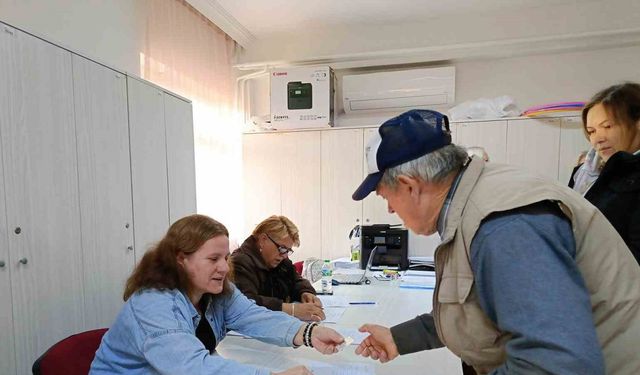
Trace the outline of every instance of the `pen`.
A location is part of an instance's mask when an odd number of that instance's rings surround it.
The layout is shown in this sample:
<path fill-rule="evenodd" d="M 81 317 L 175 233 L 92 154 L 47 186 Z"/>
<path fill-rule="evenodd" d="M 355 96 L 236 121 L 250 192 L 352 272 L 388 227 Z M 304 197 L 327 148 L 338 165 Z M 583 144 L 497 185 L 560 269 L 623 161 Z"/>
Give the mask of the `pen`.
<path fill-rule="evenodd" d="M 350 305 L 371 305 L 376 304 L 376 302 L 349 302 Z"/>
<path fill-rule="evenodd" d="M 430 290 L 434 290 L 435 287 L 430 286 L 412 285 L 401 285 L 398 287 L 405 289 L 421 289 Z"/>

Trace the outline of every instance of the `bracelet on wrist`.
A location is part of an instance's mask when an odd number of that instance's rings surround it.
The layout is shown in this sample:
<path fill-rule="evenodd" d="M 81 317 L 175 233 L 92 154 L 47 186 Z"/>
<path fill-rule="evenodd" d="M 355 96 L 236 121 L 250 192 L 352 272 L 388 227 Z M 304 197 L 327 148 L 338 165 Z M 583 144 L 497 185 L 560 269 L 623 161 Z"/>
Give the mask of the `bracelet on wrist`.
<path fill-rule="evenodd" d="M 318 323 L 314 322 L 310 323 L 308 323 L 308 324 L 304 331 L 303 336 L 303 341 L 304 345 L 313 348 L 312 337 L 312 333 L 315 327 L 318 326 Z"/>
<path fill-rule="evenodd" d="M 311 323 L 307 323 L 304 329 L 302 337 L 303 344 L 304 346 L 308 346 L 307 341 L 307 335 L 309 330 L 310 324 Z"/>

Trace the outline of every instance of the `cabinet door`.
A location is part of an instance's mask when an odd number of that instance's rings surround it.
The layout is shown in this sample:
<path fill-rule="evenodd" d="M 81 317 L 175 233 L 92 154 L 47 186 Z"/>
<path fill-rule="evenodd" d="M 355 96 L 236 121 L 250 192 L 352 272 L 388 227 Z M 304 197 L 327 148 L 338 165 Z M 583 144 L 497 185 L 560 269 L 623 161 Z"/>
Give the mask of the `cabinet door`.
<path fill-rule="evenodd" d="M 555 182 L 558 177 L 558 166 L 560 143 L 560 119 L 521 119 L 508 121 L 507 140 L 507 163 L 521 166 L 530 171 L 549 178 Z"/>
<path fill-rule="evenodd" d="M 9 258 L 8 235 L 6 219 L 5 194 L 2 151 L 0 154 L 0 301 L 4 301 L 0 304 L 0 344 L 0 374 L 16 375 L 13 322 L 10 274 L 10 266 L 11 262 Z M 4 91 L 0 90 L 0 99 L 4 100 Z M 2 130 L 0 127 L 0 142 L 2 138 Z M 0 55 L 4 52 L 0 48 Z M 0 109 L 4 107 L 0 103 Z"/>
<path fill-rule="evenodd" d="M 350 256 L 350 242 L 348 235 L 351 229 L 356 225 L 361 224 L 362 210 L 362 202 L 353 200 L 351 196 L 356 188 L 362 181 L 361 167 L 363 156 L 363 129 L 349 129 L 347 130 L 329 130 L 321 132 L 321 161 L 322 167 L 321 186 L 322 218 L 322 258 L 327 259 L 333 259 Z"/>
<path fill-rule="evenodd" d="M 163 92 L 152 86 L 128 76 L 127 80 L 128 86 L 129 122 L 132 178 L 134 230 L 136 260 L 140 259 L 150 246 L 161 239 L 168 229 L 169 223 L 169 212 L 167 166 Z"/>
<path fill-rule="evenodd" d="M 165 93 L 164 98 L 164 109 L 166 132 L 169 199 L 169 217 L 171 223 L 187 215 L 196 213 L 196 190 L 194 148 L 194 137 L 192 111 L 191 103 Z"/>
<path fill-rule="evenodd" d="M 71 334 L 82 330 L 84 326 L 83 303 L 83 283 L 78 186 L 72 76 L 71 53 L 14 29 L 2 25 L 4 30 L 0 34 L 0 125 L 5 182 L 6 216 L 11 235 L 9 239 L 10 263 L 17 373 L 30 374 L 33 361 L 54 343 Z"/>
<path fill-rule="evenodd" d="M 375 191 L 367 196 L 362 202 L 363 206 L 363 225 L 382 224 L 400 224 L 402 223 L 399 217 L 395 214 L 390 214 L 388 211 L 388 206 L 386 201 L 382 198 L 376 195 Z M 362 153 L 364 156 L 362 162 L 363 177 L 364 176 L 368 175 L 367 166 L 366 153 L 364 149 L 370 140 L 378 130 L 377 128 L 369 128 L 364 130 L 364 141 Z M 358 182 L 353 190 L 359 186 Z"/>
<path fill-rule="evenodd" d="M 73 60 L 74 92 L 78 154 L 78 164 L 84 273 L 86 329 L 108 327 L 114 320 L 123 303 L 122 296 L 124 284 L 134 265 L 132 214 L 132 203 L 126 82 L 126 77 L 122 74 L 74 54 Z"/>
<path fill-rule="evenodd" d="M 455 129 L 456 133 L 456 144 L 466 147 L 470 147 L 479 146 L 484 148 L 489 156 L 491 162 L 506 163 L 507 141 L 507 121 L 501 120 L 499 121 L 473 122 L 467 123 L 458 123 Z"/>
<path fill-rule="evenodd" d="M 322 254 L 321 232 L 321 172 L 320 161 L 321 149 L 320 144 L 321 132 L 316 131 L 308 132 L 294 132 L 282 134 L 282 144 L 284 155 L 280 161 L 282 165 L 281 174 L 281 190 L 282 214 L 290 219 L 299 229 L 301 245 L 291 257 L 292 261 L 299 261 L 312 257 L 320 258 Z"/>
<path fill-rule="evenodd" d="M 582 121 L 580 117 L 566 117 L 561 119 L 560 144 L 559 167 L 558 179 L 561 184 L 568 184 L 574 167 L 577 165 L 577 161 L 579 154 L 583 151 L 588 151 L 591 146 L 588 141 L 583 130 Z"/>
<path fill-rule="evenodd" d="M 243 136 L 243 167 L 245 218 L 244 232 L 247 237 L 251 233 L 257 224 L 271 215 L 278 215 L 282 212 L 281 203 L 281 185 L 280 172 L 284 165 L 288 165 L 288 161 L 283 159 L 282 134 L 248 134 Z"/>

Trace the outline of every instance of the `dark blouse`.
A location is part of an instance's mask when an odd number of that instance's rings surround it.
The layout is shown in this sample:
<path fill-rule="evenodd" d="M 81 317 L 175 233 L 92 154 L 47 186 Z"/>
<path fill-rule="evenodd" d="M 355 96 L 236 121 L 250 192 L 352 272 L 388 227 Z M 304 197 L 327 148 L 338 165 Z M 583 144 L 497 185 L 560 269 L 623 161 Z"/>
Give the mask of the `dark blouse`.
<path fill-rule="evenodd" d="M 618 152 L 611 156 L 604 166 L 598 178 L 587 192 L 584 197 L 600 210 L 618 232 L 632 252 L 636 260 L 640 265 L 640 155 L 635 155 L 624 152 Z M 575 169 L 570 182 L 569 186 L 573 188 Z"/>

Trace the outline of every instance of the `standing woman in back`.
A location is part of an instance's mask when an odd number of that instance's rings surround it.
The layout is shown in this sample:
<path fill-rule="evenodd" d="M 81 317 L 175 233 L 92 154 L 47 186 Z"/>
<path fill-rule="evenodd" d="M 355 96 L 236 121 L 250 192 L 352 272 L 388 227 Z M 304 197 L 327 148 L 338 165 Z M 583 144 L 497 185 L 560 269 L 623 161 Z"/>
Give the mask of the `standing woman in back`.
<path fill-rule="evenodd" d="M 640 265 L 640 85 L 635 83 L 625 83 L 606 88 L 595 95 L 582 111 L 582 119 L 586 136 L 592 147 L 582 165 L 578 167 L 568 185 L 580 193 L 603 213 L 621 236 Z"/>

